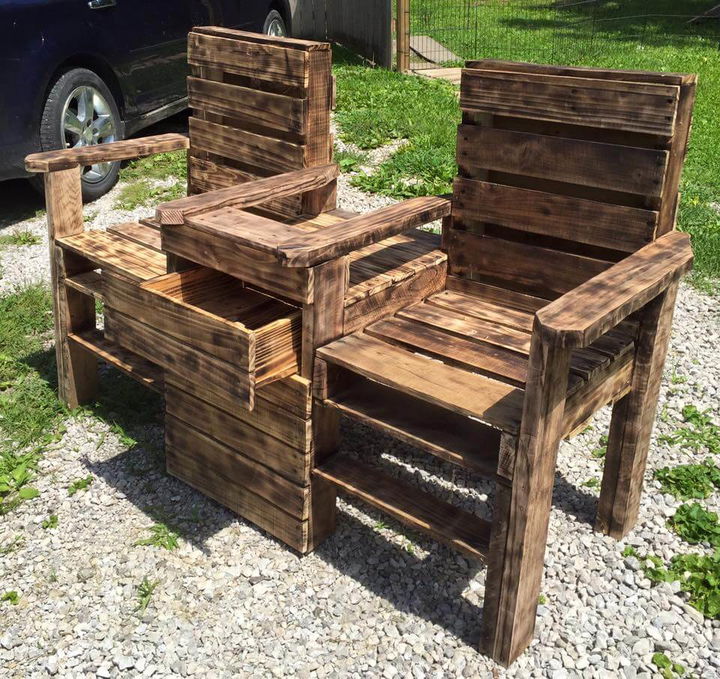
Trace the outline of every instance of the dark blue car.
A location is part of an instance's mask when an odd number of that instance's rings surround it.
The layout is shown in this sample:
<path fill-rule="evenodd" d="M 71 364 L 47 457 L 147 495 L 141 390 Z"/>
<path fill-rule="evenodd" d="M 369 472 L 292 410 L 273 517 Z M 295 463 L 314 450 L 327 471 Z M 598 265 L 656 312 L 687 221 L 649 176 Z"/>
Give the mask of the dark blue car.
<path fill-rule="evenodd" d="M 123 138 L 186 107 L 186 36 L 194 25 L 218 25 L 277 35 L 288 34 L 292 27 L 289 0 L 0 0 L 0 180 L 28 176 L 24 169 L 24 156 L 37 151 L 108 142 Z M 116 182 L 119 163 L 104 163 L 83 169 L 83 197 L 91 201 L 106 192 Z"/>

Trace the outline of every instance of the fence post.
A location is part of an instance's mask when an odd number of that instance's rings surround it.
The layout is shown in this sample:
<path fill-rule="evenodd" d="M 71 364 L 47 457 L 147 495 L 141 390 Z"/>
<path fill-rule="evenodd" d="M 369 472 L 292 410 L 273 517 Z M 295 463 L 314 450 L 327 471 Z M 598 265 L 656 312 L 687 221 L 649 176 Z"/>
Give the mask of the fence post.
<path fill-rule="evenodd" d="M 397 58 L 397 70 L 400 72 L 407 72 L 410 67 L 410 0 L 397 0 L 396 38 Z"/>

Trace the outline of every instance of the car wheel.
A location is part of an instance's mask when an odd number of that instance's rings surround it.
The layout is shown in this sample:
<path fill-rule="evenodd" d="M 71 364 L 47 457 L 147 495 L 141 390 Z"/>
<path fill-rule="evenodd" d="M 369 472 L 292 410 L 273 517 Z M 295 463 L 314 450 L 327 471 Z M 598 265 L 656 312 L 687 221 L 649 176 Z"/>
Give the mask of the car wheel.
<path fill-rule="evenodd" d="M 270 36 L 281 37 L 287 37 L 287 29 L 282 15 L 276 10 L 271 10 L 265 20 L 263 28 L 263 33 Z"/>
<path fill-rule="evenodd" d="M 46 100 L 41 121 L 40 138 L 42 150 L 64 149 L 106 143 L 122 139 L 123 127 L 118 108 L 113 96 L 106 84 L 93 71 L 77 67 L 60 76 L 51 89 Z M 118 179 L 120 162 L 108 162 L 82 167 L 82 195 L 85 202 L 96 200 L 112 188 Z"/>

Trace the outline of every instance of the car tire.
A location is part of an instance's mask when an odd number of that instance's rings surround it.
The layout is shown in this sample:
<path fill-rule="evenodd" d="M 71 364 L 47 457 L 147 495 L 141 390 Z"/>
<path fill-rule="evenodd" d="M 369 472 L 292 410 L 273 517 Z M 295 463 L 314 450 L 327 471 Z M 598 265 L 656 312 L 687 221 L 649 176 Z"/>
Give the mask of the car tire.
<path fill-rule="evenodd" d="M 75 68 L 64 73 L 53 84 L 46 99 L 41 119 L 40 134 L 41 149 L 44 151 L 116 141 L 122 139 L 124 130 L 117 104 L 109 88 L 97 74 L 85 68 Z M 117 182 L 120 166 L 120 161 L 99 164 L 82 168 L 82 196 L 84 202 L 91 202 L 108 192 Z"/>
<path fill-rule="evenodd" d="M 281 14 L 276 10 L 271 10 L 265 20 L 263 27 L 263 33 L 267 35 L 278 37 L 287 37 L 288 34 L 285 22 Z"/>

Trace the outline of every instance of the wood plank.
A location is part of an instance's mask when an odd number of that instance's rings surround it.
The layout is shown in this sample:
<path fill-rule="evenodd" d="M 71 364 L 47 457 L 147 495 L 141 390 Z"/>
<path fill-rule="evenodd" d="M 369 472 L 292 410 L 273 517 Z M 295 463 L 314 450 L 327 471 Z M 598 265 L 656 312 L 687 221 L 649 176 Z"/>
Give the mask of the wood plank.
<path fill-rule="evenodd" d="M 188 35 L 188 63 L 193 66 L 219 69 L 224 72 L 272 83 L 281 88 L 289 88 L 294 92 L 302 92 L 307 86 L 307 56 L 303 51 L 252 42 L 244 37 L 224 37 L 204 35 L 194 31 Z"/>
<path fill-rule="evenodd" d="M 490 529 L 489 522 L 391 477 L 365 464 L 336 455 L 321 467 L 315 469 L 313 473 L 335 484 L 340 488 L 417 530 L 424 533 L 472 558 L 483 560 L 487 557 Z"/>
<path fill-rule="evenodd" d="M 527 332 L 531 332 L 533 324 L 534 314 L 533 312 L 519 310 L 470 295 L 450 290 L 445 290 L 431 296 L 426 300 L 428 304 L 448 309 L 455 312 L 474 317 Z"/>
<path fill-rule="evenodd" d="M 167 415 L 165 433 L 167 445 L 174 449 L 191 451 L 194 458 L 222 477 L 235 484 L 247 486 L 255 493 L 280 507 L 290 515 L 302 519 L 308 519 L 309 504 L 307 488 L 290 481 L 235 449 L 230 448 L 172 415 Z"/>
<path fill-rule="evenodd" d="M 277 295 L 301 302 L 312 301 L 312 283 L 310 271 L 306 269 L 291 269 L 282 267 L 275 257 L 231 242 L 224 238 L 208 234 L 187 226 L 163 227 L 162 234 L 163 249 L 167 251 L 216 270 L 222 271 Z"/>
<path fill-rule="evenodd" d="M 288 50 L 299 50 L 307 52 L 322 51 L 331 51 L 331 44 L 326 42 L 281 36 L 270 36 L 262 33 L 252 32 L 212 25 L 212 26 L 193 27 L 193 33 L 197 34 L 227 38 L 244 43 L 275 46 Z"/>
<path fill-rule="evenodd" d="M 162 252 L 160 233 L 158 228 L 135 222 L 131 222 L 109 226 L 107 231 L 157 252 Z"/>
<path fill-rule="evenodd" d="M 431 267 L 409 278 L 398 283 L 390 283 L 379 291 L 369 296 L 365 296 L 360 300 L 346 306 L 344 316 L 344 333 L 348 334 L 360 330 L 373 322 L 390 315 L 407 306 L 418 302 L 430 295 L 444 288 L 446 279 L 447 263 L 443 262 Z"/>
<path fill-rule="evenodd" d="M 100 273 L 96 271 L 90 271 L 82 273 L 76 274 L 69 277 L 65 278 L 65 285 L 96 299 L 102 299 L 102 281 Z"/>
<path fill-rule="evenodd" d="M 535 73 L 498 72 L 465 68 L 462 75 L 460 105 L 462 110 L 540 119 L 611 129 L 617 129 L 672 137 L 675 123 L 675 109 L 679 95 L 679 87 L 672 85 L 604 80 L 600 82 L 596 79 Z"/>
<path fill-rule="evenodd" d="M 212 433 L 219 428 L 210 426 L 210 419 L 206 420 L 192 409 L 192 403 L 196 403 L 203 412 L 210 408 L 217 409 L 240 423 L 230 425 L 237 428 L 244 424 L 280 440 L 300 453 L 310 453 L 311 447 L 310 420 L 299 415 L 284 405 L 280 405 L 266 397 L 267 389 L 261 388 L 256 390 L 255 406 L 252 412 L 248 412 L 242 404 L 228 397 L 214 397 L 188 376 L 180 376 L 175 373 L 168 373 L 167 384 L 180 394 L 192 411 L 187 417 L 174 413 L 197 428 L 210 434 L 232 447 L 236 447 L 227 434 Z M 291 460 L 286 460 L 284 464 L 281 457 L 278 466 L 263 462 L 282 474 L 284 468 L 292 467 Z M 301 482 L 307 478 L 300 473 L 295 480 Z M 287 385 L 283 391 L 287 399 Z M 268 386 L 281 384 L 275 382 Z M 287 378 L 281 382 L 287 383 Z"/>
<path fill-rule="evenodd" d="M 345 221 L 310 234 L 306 234 L 280 244 L 278 254 L 284 266 L 295 267 L 312 265 L 347 254 L 352 251 L 443 217 L 450 213 L 450 201 L 446 198 L 437 196 L 416 198 L 352 218 Z"/>
<path fill-rule="evenodd" d="M 49 151 L 33 154 L 26 157 L 25 163 L 26 169 L 30 172 L 49 172 L 108 162 L 140 158 L 140 157 L 185 149 L 189 148 L 189 140 L 185 135 L 174 133 L 144 137 L 101 144 Z"/>
<path fill-rule="evenodd" d="M 460 125 L 458 133 L 457 162 L 468 176 L 477 176 L 477 170 L 490 170 L 579 185 L 647 196 L 660 196 L 668 158 L 668 151 L 632 147 L 469 125 Z"/>
<path fill-rule="evenodd" d="M 508 287 L 537 296 L 554 298 L 571 290 L 606 270 L 611 264 L 597 259 L 502 239 L 477 235 L 467 231 L 451 229 L 448 240 L 449 260 L 451 264 L 450 272 L 457 275 L 473 278 L 501 287 Z"/>
<path fill-rule="evenodd" d="M 53 302 L 54 333 L 58 380 L 58 393 L 61 400 L 70 408 L 74 408 L 95 398 L 97 390 L 97 363 L 95 357 L 82 348 L 68 341 L 69 333 L 89 330 L 95 327 L 95 313 L 94 300 L 76 289 L 68 288 L 64 281 L 78 274 L 86 273 L 93 268 L 86 260 L 64 252 L 55 245 L 64 237 L 73 238 L 81 237 L 84 226 L 82 209 L 81 180 L 79 167 L 47 173 L 44 178 L 50 263 L 50 279 Z"/>
<path fill-rule="evenodd" d="M 283 173 L 303 167 L 305 150 L 303 146 L 204 120 L 192 116 L 189 120 L 189 129 L 193 149 L 206 151 L 219 156 L 229 158 L 255 168 L 264 168 L 270 173 Z"/>
<path fill-rule="evenodd" d="M 447 290 L 464 293 L 506 307 L 529 312 L 533 314 L 538 310 L 548 304 L 549 300 L 485 283 L 456 275 L 448 275 L 447 280 Z"/>
<path fill-rule="evenodd" d="M 105 311 L 105 332 L 107 338 L 116 343 L 169 371 L 175 372 L 181 375 L 191 371 L 195 379 L 203 381 L 207 390 L 222 396 L 228 395 L 242 403 L 248 410 L 252 410 L 254 403 L 254 383 L 249 373 L 236 366 L 189 347 L 176 339 L 115 310 L 108 308 Z"/>
<path fill-rule="evenodd" d="M 95 266 L 121 276 L 137 281 L 143 281 L 164 274 L 166 269 L 166 259 L 164 255 L 130 241 L 118 235 L 101 231 L 88 231 L 58 239 L 57 244 L 64 249 L 78 254 L 90 260 Z"/>
<path fill-rule="evenodd" d="M 208 212 L 231 206 L 240 209 L 245 209 L 282 196 L 291 196 L 323 186 L 337 177 L 339 171 L 337 165 L 329 164 L 242 183 L 227 188 L 179 199 L 160 205 L 156 211 L 156 219 L 162 225 L 182 224 L 190 217 L 197 217 Z"/>
<path fill-rule="evenodd" d="M 164 393 L 163 370 L 156 365 L 129 351 L 105 338 L 102 331 L 98 329 L 94 329 L 69 335 L 68 341 L 95 355 L 106 363 L 134 379 L 144 386 L 159 393 Z"/>
<path fill-rule="evenodd" d="M 218 115 L 231 117 L 234 124 L 265 128 L 269 131 L 292 133 L 305 136 L 307 129 L 307 100 L 266 92 L 251 88 L 199 78 L 189 77 L 187 81 L 190 107 Z"/>
<path fill-rule="evenodd" d="M 512 386 L 413 354 L 365 335 L 354 333 L 318 349 L 318 356 L 328 362 L 338 365 L 384 385 L 462 414 L 473 417 L 506 431 L 513 432 L 518 430 L 524 394 L 522 390 Z"/>
<path fill-rule="evenodd" d="M 446 363 L 524 388 L 527 372 L 527 360 L 525 356 L 489 343 L 479 342 L 467 338 L 452 335 L 439 328 L 424 325 L 404 317 L 397 317 L 376 322 L 365 328 L 365 333 L 383 340 L 439 359 Z"/>
<path fill-rule="evenodd" d="M 454 184 L 453 215 L 461 220 L 474 220 L 491 223 L 527 232 L 540 234 L 625 252 L 632 252 L 654 240 L 658 217 L 657 212 L 526 189 L 467 179 L 457 178 Z"/>
<path fill-rule="evenodd" d="M 271 502 L 261 497 L 245 486 L 230 481 L 182 451 L 166 445 L 166 464 L 168 473 L 197 489 L 206 496 L 212 498 L 235 513 L 251 522 L 303 554 L 307 548 L 308 522 L 292 516 Z"/>
<path fill-rule="evenodd" d="M 304 451 L 252 426 L 252 418 L 239 419 L 230 414 L 178 389 L 168 381 L 166 403 L 167 413 L 232 450 L 261 465 L 297 485 L 304 486 L 309 485 L 310 459 L 310 449 Z M 303 443 L 309 444 L 311 438 L 307 437 Z M 194 452 L 194 448 L 190 447 L 186 449 Z M 242 407 L 238 403 L 237 412 Z"/>
<path fill-rule="evenodd" d="M 343 388 L 330 394 L 322 403 L 337 409 L 344 415 L 350 417 L 431 453 L 439 458 L 475 472 L 488 476 L 494 475 L 498 465 L 499 432 L 466 417 L 456 414 L 361 378 L 356 378 Z"/>
<path fill-rule="evenodd" d="M 691 268 L 693 259 L 689 236 L 683 233 L 673 232 L 662 237 L 578 287 L 537 313 L 546 337 L 554 337 L 565 346 L 571 347 L 586 346 L 622 320 L 657 296 L 672 283 Z"/>

